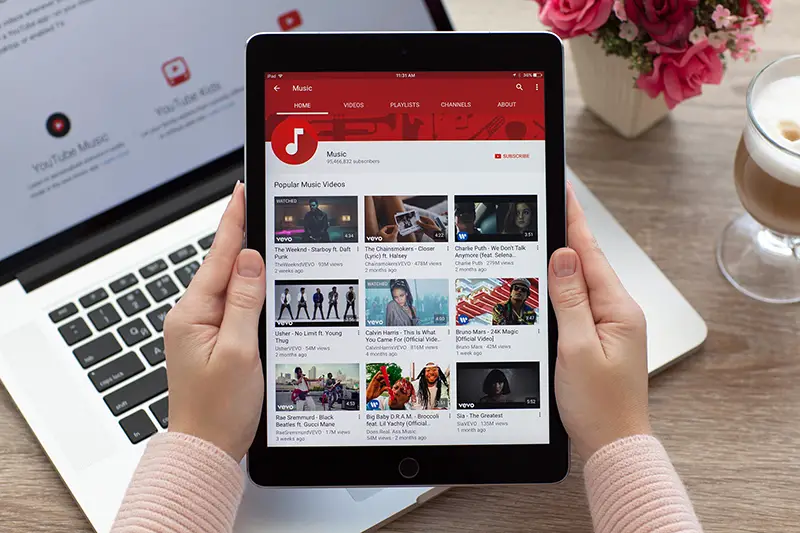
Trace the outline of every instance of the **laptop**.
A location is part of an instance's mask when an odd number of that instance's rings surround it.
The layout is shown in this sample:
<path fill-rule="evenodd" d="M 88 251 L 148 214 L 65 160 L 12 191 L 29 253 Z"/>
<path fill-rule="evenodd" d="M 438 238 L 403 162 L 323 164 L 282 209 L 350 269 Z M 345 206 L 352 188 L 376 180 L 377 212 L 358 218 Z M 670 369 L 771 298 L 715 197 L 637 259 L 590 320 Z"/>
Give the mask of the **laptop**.
<path fill-rule="evenodd" d="M 128 4 L 84 3 L 68 10 L 48 2 L 35 9 L 3 7 L 3 24 L 15 31 L 0 46 L 0 68 L 3 74 L 4 127 L 0 133 L 2 179 L 0 193 L 0 379 L 95 530 L 108 531 L 131 476 L 150 436 L 166 428 L 168 393 L 164 378 L 163 319 L 190 281 L 209 245 L 235 179 L 242 179 L 243 107 L 243 46 L 248 36 L 259 31 L 448 30 L 451 25 L 439 1 L 340 0 L 336 2 L 239 0 L 235 8 L 210 0 L 143 0 Z M 262 489 L 249 485 L 236 526 L 237 532 L 283 531 L 318 526 L 328 531 L 362 531 L 376 528 L 440 493 L 443 489 L 418 488 L 372 489 Z M 706 327 L 684 299 L 587 191 L 578 189 L 603 247 L 648 314 L 654 357 L 650 369 L 660 368 L 700 345 Z M 315 513 L 309 513 L 306 503 L 315 502 Z"/>

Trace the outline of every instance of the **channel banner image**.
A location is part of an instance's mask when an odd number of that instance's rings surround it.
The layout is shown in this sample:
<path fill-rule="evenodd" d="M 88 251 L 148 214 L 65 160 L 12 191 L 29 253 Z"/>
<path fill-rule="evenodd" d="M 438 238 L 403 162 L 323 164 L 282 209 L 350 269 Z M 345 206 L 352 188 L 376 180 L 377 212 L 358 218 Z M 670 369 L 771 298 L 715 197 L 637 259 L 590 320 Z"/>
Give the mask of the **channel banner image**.
<path fill-rule="evenodd" d="M 456 299 L 456 325 L 461 326 L 486 326 L 533 325 L 539 322 L 539 283 L 537 278 L 460 278 L 455 281 Z"/>
<path fill-rule="evenodd" d="M 410 279 L 401 279 L 365 280 L 365 310 L 367 327 L 405 327 L 428 326 L 447 326 L 449 314 L 448 307 L 449 284 L 447 279 Z"/>

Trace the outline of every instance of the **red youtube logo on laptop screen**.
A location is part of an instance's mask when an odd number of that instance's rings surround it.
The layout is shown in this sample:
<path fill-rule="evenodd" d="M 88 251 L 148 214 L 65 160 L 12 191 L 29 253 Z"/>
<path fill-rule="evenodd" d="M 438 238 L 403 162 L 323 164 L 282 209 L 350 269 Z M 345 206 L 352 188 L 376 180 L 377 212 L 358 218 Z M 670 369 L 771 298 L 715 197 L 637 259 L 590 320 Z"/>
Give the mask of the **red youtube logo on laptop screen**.
<path fill-rule="evenodd" d="M 278 159 L 287 164 L 294 165 L 302 164 L 310 160 L 316 152 L 318 144 L 318 138 L 313 128 L 307 121 L 291 116 L 276 126 L 271 137 L 271 143 L 272 149 Z"/>
<path fill-rule="evenodd" d="M 294 29 L 302 25 L 303 21 L 300 12 L 297 10 L 293 10 L 283 14 L 278 17 L 278 23 L 281 31 L 289 31 Z"/>

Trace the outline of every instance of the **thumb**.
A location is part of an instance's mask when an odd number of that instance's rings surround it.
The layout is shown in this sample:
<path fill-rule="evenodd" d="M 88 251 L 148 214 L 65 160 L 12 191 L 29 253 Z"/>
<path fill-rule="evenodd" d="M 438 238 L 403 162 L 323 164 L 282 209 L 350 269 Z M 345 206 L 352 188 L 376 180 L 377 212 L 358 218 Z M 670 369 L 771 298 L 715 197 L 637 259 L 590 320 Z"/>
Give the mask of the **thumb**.
<path fill-rule="evenodd" d="M 257 346 L 259 320 L 265 298 L 265 272 L 264 263 L 259 253 L 251 249 L 242 249 L 238 255 L 227 289 L 225 308 L 224 314 L 219 333 L 219 343 L 223 346 L 241 346 L 243 342 L 253 342 L 252 346 Z"/>
<path fill-rule="evenodd" d="M 558 324 L 559 338 L 559 343 L 562 347 L 581 346 L 599 342 L 590 304 L 589 295 L 580 259 L 577 253 L 569 248 L 562 248 L 554 253 L 551 259 L 550 266 L 549 294 L 554 308 Z"/>

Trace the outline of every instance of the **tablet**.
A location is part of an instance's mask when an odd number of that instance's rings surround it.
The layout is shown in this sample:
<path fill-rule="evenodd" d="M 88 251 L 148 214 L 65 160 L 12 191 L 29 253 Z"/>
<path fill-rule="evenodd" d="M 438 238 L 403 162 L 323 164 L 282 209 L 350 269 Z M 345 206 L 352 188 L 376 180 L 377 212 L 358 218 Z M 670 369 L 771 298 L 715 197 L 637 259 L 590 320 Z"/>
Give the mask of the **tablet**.
<path fill-rule="evenodd" d="M 267 267 L 266 303 L 260 327 L 260 346 L 265 378 L 264 414 L 249 455 L 249 473 L 256 484 L 270 486 L 378 486 L 556 482 L 568 474 L 568 440 L 558 415 L 553 387 L 557 340 L 556 321 L 546 292 L 549 255 L 565 244 L 563 53 L 561 40 L 549 33 L 385 33 L 381 34 L 260 34 L 250 38 L 246 53 L 246 146 L 247 244 L 263 254 Z"/>

